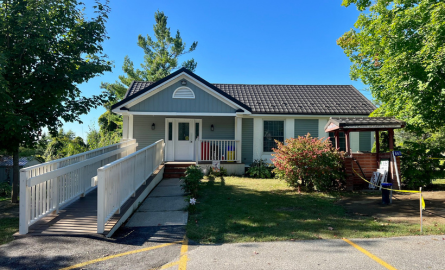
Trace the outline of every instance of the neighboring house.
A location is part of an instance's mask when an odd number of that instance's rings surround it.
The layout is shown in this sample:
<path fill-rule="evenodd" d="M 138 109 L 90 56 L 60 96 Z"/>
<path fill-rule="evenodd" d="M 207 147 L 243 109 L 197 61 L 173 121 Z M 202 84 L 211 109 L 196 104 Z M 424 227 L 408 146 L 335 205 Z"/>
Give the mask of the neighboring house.
<path fill-rule="evenodd" d="M 233 161 L 246 167 L 255 159 L 271 159 L 272 149 L 276 145 L 274 140 L 282 141 L 309 133 L 314 137 L 327 137 L 331 134 L 324 133 L 324 128 L 330 117 L 360 117 L 367 116 L 377 108 L 352 85 L 259 85 L 237 84 L 211 84 L 187 69 L 183 68 L 156 82 L 133 82 L 127 91 L 124 99 L 113 106 L 112 111 L 123 116 L 123 139 L 136 139 L 140 149 L 162 139 L 166 142 L 165 161 L 196 161 L 203 164 L 212 160 Z M 374 138 L 369 131 L 359 133 L 351 133 L 351 148 L 353 152 L 371 150 Z"/>
<path fill-rule="evenodd" d="M 10 156 L 0 156 L 0 183 L 5 181 L 12 184 L 13 174 L 13 158 Z M 31 157 L 23 157 L 19 159 L 19 165 L 20 169 L 23 168 L 33 166 L 41 163 L 35 159 Z"/>

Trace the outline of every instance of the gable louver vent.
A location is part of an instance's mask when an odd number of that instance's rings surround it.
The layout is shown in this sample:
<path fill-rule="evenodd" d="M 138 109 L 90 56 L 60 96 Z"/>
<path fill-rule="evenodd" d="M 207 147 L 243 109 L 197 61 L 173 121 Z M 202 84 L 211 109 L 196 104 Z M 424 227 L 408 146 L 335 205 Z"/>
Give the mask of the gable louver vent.
<path fill-rule="evenodd" d="M 181 87 L 177 89 L 176 89 L 173 94 L 173 98 L 184 99 L 194 99 L 195 97 L 194 93 L 190 88 L 186 87 Z"/>

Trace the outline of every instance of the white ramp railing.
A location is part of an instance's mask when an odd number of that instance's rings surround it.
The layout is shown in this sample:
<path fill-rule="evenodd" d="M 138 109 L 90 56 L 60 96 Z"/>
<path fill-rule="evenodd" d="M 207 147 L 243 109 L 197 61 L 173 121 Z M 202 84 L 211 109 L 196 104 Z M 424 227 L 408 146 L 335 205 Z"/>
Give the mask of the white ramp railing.
<path fill-rule="evenodd" d="M 97 209 L 97 221 L 98 219 L 97 233 L 103 233 L 105 230 L 105 225 L 115 212 L 120 212 L 121 207 L 130 197 L 134 196 L 136 191 L 154 172 L 163 162 L 165 144 L 163 139 L 156 142 L 138 151 L 104 166 L 97 170 L 98 196 Z"/>
<path fill-rule="evenodd" d="M 19 233 L 24 234 L 28 233 L 28 228 L 37 221 L 54 211 L 58 212 L 59 208 L 89 191 L 94 185 L 92 178 L 96 176 L 98 168 L 108 163 L 132 153 L 136 151 L 137 144 L 134 139 L 79 154 L 26 168 L 20 170 L 20 214 Z"/>

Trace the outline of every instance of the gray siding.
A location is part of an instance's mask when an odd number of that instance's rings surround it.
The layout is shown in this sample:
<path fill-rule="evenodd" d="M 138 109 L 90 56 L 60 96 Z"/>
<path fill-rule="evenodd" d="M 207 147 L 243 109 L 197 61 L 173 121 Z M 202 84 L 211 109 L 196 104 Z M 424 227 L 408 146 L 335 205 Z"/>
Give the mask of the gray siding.
<path fill-rule="evenodd" d="M 295 119 L 294 133 L 295 139 L 299 136 L 306 136 L 308 132 L 309 134 L 310 132 L 311 137 L 318 137 L 318 119 Z"/>
<path fill-rule="evenodd" d="M 235 113 L 237 110 L 229 106 L 225 103 L 214 97 L 198 87 L 189 82 L 186 84 L 195 94 L 195 99 L 182 99 L 172 98 L 174 91 L 181 86 L 181 82 L 177 82 L 154 95 L 129 108 L 130 111 L 159 112 L 178 112 L 221 113 Z"/>
<path fill-rule="evenodd" d="M 373 132 L 359 132 L 359 151 L 371 151 L 371 137 Z"/>
<path fill-rule="evenodd" d="M 202 132 L 203 134 L 202 139 L 221 139 L 234 140 L 235 132 L 235 117 L 190 117 L 184 116 L 180 117 L 172 116 L 147 116 L 135 115 L 133 119 L 133 135 L 139 145 L 138 146 L 138 150 L 147 146 L 155 142 L 160 139 L 165 139 L 165 118 L 177 118 L 198 119 L 202 119 Z M 155 123 L 155 130 L 150 129 L 153 123 Z M 214 124 L 214 131 L 211 131 L 211 125 Z"/>
<path fill-rule="evenodd" d="M 138 146 L 137 150 L 145 147 L 161 139 L 165 139 L 165 116 L 143 116 L 135 115 L 133 119 L 133 136 L 136 140 L 139 145 Z M 151 130 L 151 125 L 155 122 L 155 130 Z"/>
<path fill-rule="evenodd" d="M 198 119 L 202 119 L 203 126 L 202 131 L 203 134 L 202 139 L 220 139 L 235 140 L 235 117 L 197 117 Z M 214 126 L 214 131 L 211 131 L 211 127 L 212 123 Z"/>
<path fill-rule="evenodd" d="M 250 165 L 253 161 L 253 119 L 245 118 L 242 121 L 242 162 L 246 164 L 246 165 Z"/>

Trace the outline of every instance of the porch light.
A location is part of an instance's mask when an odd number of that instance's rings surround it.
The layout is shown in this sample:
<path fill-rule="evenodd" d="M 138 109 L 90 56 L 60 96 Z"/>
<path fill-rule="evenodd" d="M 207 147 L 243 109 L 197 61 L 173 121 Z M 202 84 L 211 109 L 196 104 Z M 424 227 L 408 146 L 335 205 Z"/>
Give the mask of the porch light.
<path fill-rule="evenodd" d="M 214 131 L 214 125 L 212 123 L 211 127 L 211 131 Z"/>
<path fill-rule="evenodd" d="M 154 130 L 155 130 L 155 123 L 154 123 L 151 125 L 151 129 Z"/>

